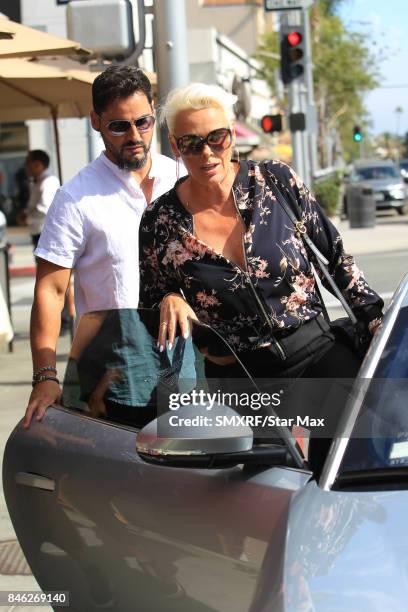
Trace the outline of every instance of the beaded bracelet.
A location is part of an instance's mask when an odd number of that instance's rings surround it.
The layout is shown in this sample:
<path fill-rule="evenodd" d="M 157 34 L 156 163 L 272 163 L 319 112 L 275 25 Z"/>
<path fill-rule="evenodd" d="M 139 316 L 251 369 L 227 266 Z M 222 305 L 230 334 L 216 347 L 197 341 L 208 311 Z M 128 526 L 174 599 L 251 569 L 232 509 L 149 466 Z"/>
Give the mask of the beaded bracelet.
<path fill-rule="evenodd" d="M 57 374 L 57 369 L 53 366 L 46 365 L 38 369 L 37 371 L 33 372 L 33 380 L 36 380 L 39 376 L 41 374 L 44 372 L 48 371 L 53 372 L 56 374 Z"/>
<path fill-rule="evenodd" d="M 37 385 L 39 383 L 46 381 L 53 381 L 58 383 L 59 385 L 60 383 L 60 382 L 58 378 L 54 376 L 37 376 L 36 379 L 33 379 L 32 384 L 33 387 Z"/>

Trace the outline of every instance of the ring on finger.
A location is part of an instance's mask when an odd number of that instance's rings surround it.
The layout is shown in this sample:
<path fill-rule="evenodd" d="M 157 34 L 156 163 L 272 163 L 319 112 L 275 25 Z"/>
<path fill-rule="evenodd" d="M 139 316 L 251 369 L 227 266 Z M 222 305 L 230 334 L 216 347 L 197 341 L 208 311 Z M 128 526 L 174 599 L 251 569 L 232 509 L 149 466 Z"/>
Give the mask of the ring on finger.
<path fill-rule="evenodd" d="M 163 322 L 162 321 L 161 326 L 167 327 L 168 325 L 168 323 L 167 322 Z"/>

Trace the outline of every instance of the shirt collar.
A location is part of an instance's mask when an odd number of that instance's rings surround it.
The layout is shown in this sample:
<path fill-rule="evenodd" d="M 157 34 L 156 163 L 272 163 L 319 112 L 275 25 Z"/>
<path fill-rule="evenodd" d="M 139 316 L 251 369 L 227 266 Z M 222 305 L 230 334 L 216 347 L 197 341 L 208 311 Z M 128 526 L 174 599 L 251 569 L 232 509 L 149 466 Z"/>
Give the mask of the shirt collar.
<path fill-rule="evenodd" d="M 148 176 L 149 179 L 154 178 L 156 178 L 158 174 L 158 158 L 155 154 L 151 153 L 151 166 L 149 171 Z"/>

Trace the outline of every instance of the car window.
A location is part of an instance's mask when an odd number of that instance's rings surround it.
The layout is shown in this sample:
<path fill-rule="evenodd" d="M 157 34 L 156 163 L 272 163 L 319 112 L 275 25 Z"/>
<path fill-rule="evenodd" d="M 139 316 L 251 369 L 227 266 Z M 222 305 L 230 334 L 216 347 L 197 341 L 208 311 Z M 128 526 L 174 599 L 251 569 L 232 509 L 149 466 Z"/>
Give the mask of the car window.
<path fill-rule="evenodd" d="M 62 403 L 64 407 L 95 417 L 137 426 L 141 426 L 156 416 L 157 402 L 175 391 L 188 391 L 196 385 L 196 380 L 202 370 L 203 356 L 191 340 L 178 336 L 172 349 L 167 348 L 161 353 L 157 346 L 159 322 L 159 311 L 144 309 L 122 309 L 87 313 L 79 321 L 70 352 L 63 385 Z M 142 421 L 136 417 L 142 413 Z"/>
<path fill-rule="evenodd" d="M 206 405 L 215 417 L 218 404 L 235 409 L 238 417 L 249 418 L 248 426 L 252 427 L 257 444 L 286 444 L 296 455 L 296 441 L 287 424 L 275 421 L 275 408 L 280 405 L 283 392 L 282 381 L 266 379 L 253 379 L 246 376 L 234 380 L 211 376 L 206 378 L 204 355 L 210 354 L 215 363 L 221 364 L 237 360 L 237 355 L 225 339 L 204 324 L 194 325 L 188 340 L 178 335 L 172 349 L 167 345 L 161 352 L 157 345 L 160 316 L 159 310 L 141 309 L 121 309 L 88 313 L 80 318 L 71 348 L 63 384 L 62 404 L 65 408 L 93 418 L 101 419 L 139 429 L 159 415 L 189 404 Z"/>
<path fill-rule="evenodd" d="M 408 466 L 408 306 L 403 306 L 400 311 L 374 373 L 372 380 L 367 382 L 368 388 L 348 445 L 339 470 L 339 474 L 361 471 L 378 470 Z"/>
<path fill-rule="evenodd" d="M 392 166 L 372 166 L 368 167 L 363 167 L 357 168 L 355 172 L 356 180 L 371 180 L 380 179 L 395 178 L 399 178 L 399 174 L 396 168 Z"/>

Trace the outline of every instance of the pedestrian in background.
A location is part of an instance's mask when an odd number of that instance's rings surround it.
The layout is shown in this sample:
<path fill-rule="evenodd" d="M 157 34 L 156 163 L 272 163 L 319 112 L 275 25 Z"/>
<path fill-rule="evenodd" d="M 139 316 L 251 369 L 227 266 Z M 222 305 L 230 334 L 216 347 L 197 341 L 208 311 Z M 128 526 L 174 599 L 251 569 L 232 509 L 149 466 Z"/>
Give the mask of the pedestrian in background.
<path fill-rule="evenodd" d="M 37 149 L 28 152 L 25 165 L 27 174 L 30 180 L 29 187 L 29 199 L 25 209 L 23 219 L 27 225 L 34 248 L 36 248 L 44 225 L 46 215 L 49 208 L 60 185 L 60 180 L 49 170 L 50 160 L 49 155 L 43 150 Z"/>

